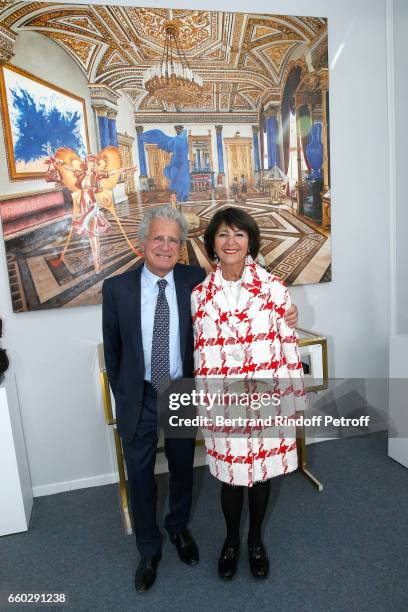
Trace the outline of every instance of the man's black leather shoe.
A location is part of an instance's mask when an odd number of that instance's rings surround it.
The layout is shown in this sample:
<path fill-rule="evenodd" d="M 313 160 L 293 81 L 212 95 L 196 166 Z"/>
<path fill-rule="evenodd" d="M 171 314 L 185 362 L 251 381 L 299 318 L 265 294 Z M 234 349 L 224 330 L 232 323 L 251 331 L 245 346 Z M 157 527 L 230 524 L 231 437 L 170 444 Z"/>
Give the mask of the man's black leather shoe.
<path fill-rule="evenodd" d="M 218 562 L 218 573 L 220 578 L 224 580 L 231 580 L 234 576 L 236 572 L 239 558 L 239 546 L 234 546 L 225 541 Z"/>
<path fill-rule="evenodd" d="M 268 556 L 262 544 L 255 546 L 249 546 L 248 549 L 250 568 L 252 573 L 254 577 L 259 578 L 267 578 L 269 571 L 269 561 Z"/>
<path fill-rule="evenodd" d="M 196 565 L 199 561 L 199 553 L 197 545 L 188 529 L 183 529 L 182 531 L 175 534 L 170 535 L 170 541 L 176 546 L 178 553 L 180 559 L 185 563 L 189 565 Z"/>
<path fill-rule="evenodd" d="M 155 556 L 150 558 L 142 558 L 139 563 L 135 575 L 135 588 L 137 593 L 142 593 L 150 589 L 154 583 L 156 578 L 157 572 L 157 566 L 161 559 L 161 555 L 159 554 Z"/>

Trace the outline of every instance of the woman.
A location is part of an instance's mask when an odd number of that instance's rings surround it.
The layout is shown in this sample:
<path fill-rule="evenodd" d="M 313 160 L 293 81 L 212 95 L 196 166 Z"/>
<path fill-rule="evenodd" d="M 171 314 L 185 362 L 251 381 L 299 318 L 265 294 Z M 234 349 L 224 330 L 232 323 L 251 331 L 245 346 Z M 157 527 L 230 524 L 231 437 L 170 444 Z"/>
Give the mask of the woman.
<path fill-rule="evenodd" d="M 274 390 L 278 379 L 283 403 L 290 406 L 288 416 L 295 416 L 295 411 L 304 409 L 306 405 L 302 368 L 297 348 L 297 335 L 285 322 L 284 315 L 290 304 L 290 298 L 283 282 L 255 263 L 260 244 L 260 232 L 256 223 L 249 214 L 233 206 L 215 213 L 205 233 L 204 242 L 208 256 L 217 262 L 216 269 L 192 292 L 192 310 L 195 342 L 194 365 L 197 384 L 207 387 L 215 379 L 222 379 L 221 388 L 226 389 L 231 380 L 244 379 L 246 385 L 259 379 L 269 379 Z M 209 466 L 212 474 L 222 481 L 221 504 L 227 526 L 227 534 L 218 563 L 219 576 L 227 581 L 235 575 L 239 556 L 239 531 L 244 489 L 248 487 L 250 524 L 248 538 L 248 548 L 251 571 L 256 578 L 265 578 L 269 570 L 269 560 L 261 538 L 261 531 L 270 491 L 270 478 L 293 471 L 298 465 L 295 428 L 275 433 L 275 437 L 263 437 L 259 428 L 244 428 L 239 436 L 236 428 L 222 427 L 221 436 L 212 422 L 204 433 Z M 228 417 L 240 411 L 241 406 L 228 406 Z M 288 387 L 293 391 L 289 399 Z"/>

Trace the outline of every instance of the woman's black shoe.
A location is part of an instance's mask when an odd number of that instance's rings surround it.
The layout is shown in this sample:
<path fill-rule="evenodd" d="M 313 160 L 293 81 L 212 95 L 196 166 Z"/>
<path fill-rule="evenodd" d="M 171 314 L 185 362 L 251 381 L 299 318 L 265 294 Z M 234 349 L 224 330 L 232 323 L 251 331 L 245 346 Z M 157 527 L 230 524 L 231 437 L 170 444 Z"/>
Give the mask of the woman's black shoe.
<path fill-rule="evenodd" d="M 259 578 L 267 578 L 269 571 L 269 559 L 267 554 L 264 548 L 262 543 L 259 545 L 253 546 L 249 546 L 248 549 L 250 568 L 252 573 L 254 577 Z"/>
<path fill-rule="evenodd" d="M 224 580 L 231 580 L 234 576 L 236 572 L 239 558 L 239 545 L 235 546 L 225 541 L 218 562 L 218 573 L 220 578 Z"/>

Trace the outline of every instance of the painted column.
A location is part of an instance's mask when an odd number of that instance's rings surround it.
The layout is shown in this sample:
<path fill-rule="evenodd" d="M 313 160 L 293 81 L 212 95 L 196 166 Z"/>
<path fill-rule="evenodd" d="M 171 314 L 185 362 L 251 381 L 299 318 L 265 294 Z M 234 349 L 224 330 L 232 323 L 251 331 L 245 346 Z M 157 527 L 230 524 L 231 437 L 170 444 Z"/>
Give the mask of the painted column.
<path fill-rule="evenodd" d="M 301 141 L 300 118 L 300 107 L 296 99 L 296 128 L 297 150 L 297 157 L 298 179 L 296 184 L 297 190 L 297 197 L 298 213 L 302 215 L 304 211 L 303 190 L 303 186 L 301 156 L 301 149 L 302 145 Z"/>
<path fill-rule="evenodd" d="M 275 164 L 279 165 L 277 142 L 278 128 L 276 115 L 268 115 L 266 121 L 267 138 L 268 160 L 268 169 L 271 169 Z"/>
<path fill-rule="evenodd" d="M 319 74 L 321 86 L 322 104 L 322 134 L 323 156 L 323 191 L 325 192 L 330 188 L 329 171 L 328 130 L 327 96 L 328 88 L 328 69 L 326 68 L 320 70 Z"/>
<path fill-rule="evenodd" d="M 218 160 L 218 170 L 217 185 L 224 186 L 224 181 L 225 173 L 224 169 L 223 146 L 222 133 L 223 125 L 215 125 L 216 133 L 217 150 Z"/>
<path fill-rule="evenodd" d="M 279 163 L 278 164 L 281 169 L 284 170 L 284 166 L 283 139 L 282 115 L 281 110 L 280 109 L 278 112 L 277 118 L 278 134 L 277 142 L 278 154 Z"/>
<path fill-rule="evenodd" d="M 141 125 L 136 125 L 137 140 L 137 144 L 139 161 L 139 170 L 140 174 L 139 176 L 140 186 L 142 190 L 148 190 L 149 188 L 147 170 L 145 152 L 144 143 L 141 137 L 143 133 L 144 127 Z"/>
<path fill-rule="evenodd" d="M 265 124 L 265 118 L 264 111 L 265 110 L 261 109 L 259 120 L 259 124 L 260 144 L 260 166 L 262 171 L 265 170 L 264 155 L 265 151 L 264 150 L 264 146 Z"/>
<path fill-rule="evenodd" d="M 98 125 L 99 131 L 100 145 L 101 149 L 102 149 L 110 144 L 110 139 L 108 119 L 106 110 L 101 110 L 103 111 L 98 111 Z"/>
<path fill-rule="evenodd" d="M 117 102 L 118 104 L 119 94 L 106 85 L 94 83 L 88 83 L 88 87 L 90 95 L 92 107 L 96 113 L 98 129 L 99 143 L 99 148 L 101 149 L 109 145 L 118 146 L 116 123 L 116 118 L 118 111 Z"/>
<path fill-rule="evenodd" d="M 328 123 L 329 119 L 328 114 L 328 68 L 324 68 L 320 70 L 319 75 L 321 87 L 322 103 L 322 133 L 323 155 L 323 186 L 321 195 L 322 197 L 322 227 L 328 229 L 331 225 L 331 204 L 330 181 L 329 150 L 329 127 Z"/>
<path fill-rule="evenodd" d="M 146 160 L 145 153 L 144 144 L 141 138 L 144 128 L 140 125 L 136 125 L 137 138 L 137 142 L 139 159 L 140 173 L 140 177 L 147 177 Z"/>
<path fill-rule="evenodd" d="M 259 127 L 256 125 L 252 125 L 253 139 L 254 162 L 255 171 L 258 172 L 260 171 L 260 165 L 259 144 Z"/>
<path fill-rule="evenodd" d="M 197 151 L 196 155 L 198 156 L 196 158 L 197 162 L 197 170 L 200 172 L 202 170 L 201 161 L 201 153 L 200 149 L 195 150 Z"/>
<path fill-rule="evenodd" d="M 118 146 L 118 144 L 116 122 L 117 111 L 109 110 L 108 111 L 107 119 L 108 123 L 109 144 L 116 147 Z"/>

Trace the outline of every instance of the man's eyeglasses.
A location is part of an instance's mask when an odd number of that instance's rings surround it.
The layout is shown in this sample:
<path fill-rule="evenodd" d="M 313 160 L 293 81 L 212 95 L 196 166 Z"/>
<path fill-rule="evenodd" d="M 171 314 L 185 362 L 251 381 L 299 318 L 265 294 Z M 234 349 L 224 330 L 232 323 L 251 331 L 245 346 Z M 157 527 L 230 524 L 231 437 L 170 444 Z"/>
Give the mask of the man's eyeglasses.
<path fill-rule="evenodd" d="M 171 236 L 169 237 L 158 235 L 160 236 L 158 236 L 149 237 L 149 240 L 155 245 L 165 246 L 166 242 L 167 242 L 170 248 L 177 248 L 181 245 L 181 241 L 180 240 L 176 238 Z"/>

